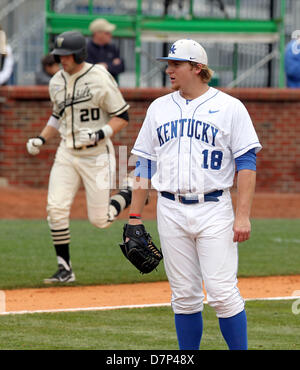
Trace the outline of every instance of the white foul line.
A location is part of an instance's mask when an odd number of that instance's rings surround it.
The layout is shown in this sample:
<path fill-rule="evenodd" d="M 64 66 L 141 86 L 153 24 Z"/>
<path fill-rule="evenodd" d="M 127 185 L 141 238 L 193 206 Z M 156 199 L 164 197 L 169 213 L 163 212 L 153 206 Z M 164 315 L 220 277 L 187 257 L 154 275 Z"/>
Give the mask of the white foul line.
<path fill-rule="evenodd" d="M 170 306 L 170 303 L 159 303 L 155 304 L 151 304 L 135 305 L 131 305 L 109 306 L 96 307 L 74 308 L 57 309 L 47 310 L 35 310 L 31 311 L 27 310 L 20 311 L 16 311 L 0 312 L 0 315 L 21 314 L 43 313 L 48 313 L 69 312 L 90 311 L 95 311 L 112 310 L 130 308 L 138 308 L 157 307 Z"/>
<path fill-rule="evenodd" d="M 29 311 L 31 310 L 12 311 L 4 312 L 5 311 L 0 312 L 0 316 L 3 315 L 29 314 L 42 313 L 52 313 L 69 312 L 92 311 L 103 311 L 107 310 L 128 309 L 140 308 L 163 307 L 171 307 L 171 303 L 156 303 L 154 304 L 150 304 L 130 305 L 108 306 L 93 307 L 79 308 L 72 308 L 45 310 L 35 310 Z M 256 298 L 246 298 L 245 301 L 259 301 L 268 300 L 272 301 L 281 300 L 294 300 L 300 298 L 300 296 L 288 296 L 284 297 L 278 297 Z M 207 304 L 207 301 L 204 301 L 204 304 Z"/>

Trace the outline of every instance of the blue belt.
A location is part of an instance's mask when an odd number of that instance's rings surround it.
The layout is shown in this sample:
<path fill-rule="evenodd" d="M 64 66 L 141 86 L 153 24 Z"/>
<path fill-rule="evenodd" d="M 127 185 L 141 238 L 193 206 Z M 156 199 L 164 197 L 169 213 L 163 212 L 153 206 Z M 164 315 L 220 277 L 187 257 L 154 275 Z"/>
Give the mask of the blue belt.
<path fill-rule="evenodd" d="M 217 190 L 219 191 L 215 191 L 205 194 L 204 195 L 204 202 L 213 201 L 213 202 L 217 202 L 219 201 L 218 197 L 219 197 L 223 194 L 223 190 Z M 194 204 L 199 203 L 199 200 L 197 199 L 191 199 L 187 198 L 184 196 L 179 195 L 178 198 L 179 202 L 185 204 Z M 162 191 L 161 194 L 164 197 L 171 200 L 175 201 L 175 194 L 164 191 Z"/>

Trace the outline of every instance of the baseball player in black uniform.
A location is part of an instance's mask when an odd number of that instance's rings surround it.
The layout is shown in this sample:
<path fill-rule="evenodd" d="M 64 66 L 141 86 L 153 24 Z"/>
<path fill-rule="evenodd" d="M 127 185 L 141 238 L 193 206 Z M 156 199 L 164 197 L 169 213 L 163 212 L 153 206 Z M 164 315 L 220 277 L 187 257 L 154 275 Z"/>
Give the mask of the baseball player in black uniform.
<path fill-rule="evenodd" d="M 107 228 L 121 211 L 131 203 L 131 189 L 127 178 L 124 182 L 124 187 L 118 193 L 111 197 L 110 191 L 115 159 L 114 148 L 110 138 L 115 134 L 127 126 L 129 118 L 128 113 L 129 106 L 125 101 L 114 78 L 103 66 L 90 64 L 85 62 L 87 54 L 85 37 L 79 32 L 73 31 L 68 31 L 61 34 L 56 38 L 55 47 L 52 53 L 57 61 L 61 63 L 63 69 L 56 73 L 50 81 L 49 86 L 50 97 L 53 104 L 53 112 L 42 132 L 37 137 L 28 139 L 27 150 L 32 155 L 37 155 L 44 144 L 59 133 L 61 139 L 50 174 L 47 205 L 48 221 L 58 261 L 58 271 L 52 276 L 44 280 L 44 283 L 67 282 L 74 282 L 75 278 L 71 263 L 69 250 L 70 240 L 69 219 L 70 209 L 76 193 L 82 183 L 86 192 L 88 216 L 91 223 L 99 228 Z"/>

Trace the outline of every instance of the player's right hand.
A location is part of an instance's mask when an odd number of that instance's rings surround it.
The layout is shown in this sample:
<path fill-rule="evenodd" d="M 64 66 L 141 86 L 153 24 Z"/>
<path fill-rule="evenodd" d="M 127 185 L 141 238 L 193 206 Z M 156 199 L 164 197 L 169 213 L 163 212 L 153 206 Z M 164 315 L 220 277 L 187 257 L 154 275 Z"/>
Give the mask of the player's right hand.
<path fill-rule="evenodd" d="M 79 141 L 80 141 L 82 145 L 93 145 L 95 144 L 97 140 L 96 133 L 91 130 L 87 128 L 83 128 L 79 130 Z"/>
<path fill-rule="evenodd" d="M 27 149 L 28 153 L 32 155 L 36 155 L 39 154 L 40 150 L 40 148 L 43 144 L 43 141 L 39 138 L 30 138 L 26 144 Z"/>

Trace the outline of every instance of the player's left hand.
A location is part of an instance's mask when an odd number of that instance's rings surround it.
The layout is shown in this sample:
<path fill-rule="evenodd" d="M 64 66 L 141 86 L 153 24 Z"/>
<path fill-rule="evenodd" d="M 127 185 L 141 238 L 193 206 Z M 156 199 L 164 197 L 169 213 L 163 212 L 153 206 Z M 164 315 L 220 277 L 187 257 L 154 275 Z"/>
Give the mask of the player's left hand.
<path fill-rule="evenodd" d="M 97 139 L 96 137 L 96 133 L 94 132 L 90 129 L 86 128 L 83 128 L 79 130 L 79 140 L 83 146 L 92 145 L 94 145 L 95 144 Z"/>
<path fill-rule="evenodd" d="M 251 225 L 250 221 L 248 217 L 236 217 L 233 227 L 234 234 L 233 241 L 236 242 L 243 242 L 249 239 L 250 237 L 251 229 Z"/>
<path fill-rule="evenodd" d="M 123 230 L 123 242 L 120 246 L 123 253 L 126 258 L 143 274 L 152 272 L 155 268 L 156 269 L 163 257 L 161 252 L 155 245 L 150 235 L 146 230 L 144 226 L 140 220 L 133 222 L 135 220 L 130 220 L 131 224 L 125 224 Z"/>

